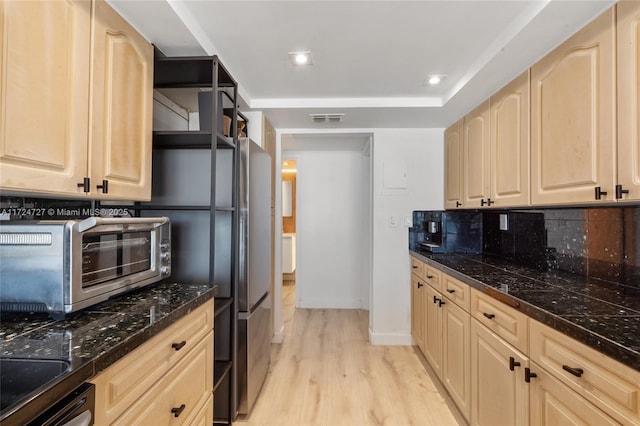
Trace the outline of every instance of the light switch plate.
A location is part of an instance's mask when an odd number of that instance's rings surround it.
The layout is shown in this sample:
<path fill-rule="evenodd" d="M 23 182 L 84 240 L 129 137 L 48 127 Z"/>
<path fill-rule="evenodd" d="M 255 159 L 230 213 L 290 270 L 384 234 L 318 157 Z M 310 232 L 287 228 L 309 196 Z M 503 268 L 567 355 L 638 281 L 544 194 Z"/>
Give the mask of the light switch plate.
<path fill-rule="evenodd" d="M 389 226 L 392 227 L 397 227 L 398 223 L 397 217 L 395 216 L 390 216 L 389 219 Z"/>

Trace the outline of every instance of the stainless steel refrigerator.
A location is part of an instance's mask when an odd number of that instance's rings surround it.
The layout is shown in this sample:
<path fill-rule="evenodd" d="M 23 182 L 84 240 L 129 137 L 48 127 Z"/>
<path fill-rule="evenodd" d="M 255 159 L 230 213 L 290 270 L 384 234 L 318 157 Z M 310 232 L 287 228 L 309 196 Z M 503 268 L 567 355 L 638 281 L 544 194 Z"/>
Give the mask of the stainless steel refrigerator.
<path fill-rule="evenodd" d="M 241 414 L 248 414 L 251 410 L 266 378 L 270 364 L 271 320 L 270 279 L 272 274 L 271 221 L 271 159 L 269 154 L 248 138 L 241 138 L 239 142 L 239 225 L 239 267 L 237 293 L 237 347 L 235 365 L 237 411 Z"/>

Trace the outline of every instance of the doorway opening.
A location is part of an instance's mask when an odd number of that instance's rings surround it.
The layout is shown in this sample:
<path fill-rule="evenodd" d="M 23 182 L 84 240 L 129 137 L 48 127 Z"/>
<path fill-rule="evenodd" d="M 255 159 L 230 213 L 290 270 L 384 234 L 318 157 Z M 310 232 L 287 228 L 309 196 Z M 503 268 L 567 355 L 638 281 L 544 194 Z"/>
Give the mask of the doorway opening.
<path fill-rule="evenodd" d="M 294 309 L 296 297 L 295 287 L 296 281 L 296 192 L 297 164 L 295 159 L 285 158 L 282 162 L 282 241 L 282 285 L 283 309 L 288 310 Z"/>

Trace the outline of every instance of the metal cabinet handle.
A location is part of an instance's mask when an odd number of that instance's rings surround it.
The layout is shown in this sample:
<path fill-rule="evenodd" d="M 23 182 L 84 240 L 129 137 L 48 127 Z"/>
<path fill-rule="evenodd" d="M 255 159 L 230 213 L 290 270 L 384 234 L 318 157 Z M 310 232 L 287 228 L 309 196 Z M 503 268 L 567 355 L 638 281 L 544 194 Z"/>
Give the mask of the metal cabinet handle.
<path fill-rule="evenodd" d="M 433 296 L 433 302 L 434 304 L 439 302 L 437 301 L 440 300 L 440 299 L 435 296 Z"/>
<path fill-rule="evenodd" d="M 458 201 L 456 201 L 456 208 L 459 207 L 463 206 L 462 205 L 462 203 Z"/>
<path fill-rule="evenodd" d="M 417 287 L 419 288 L 423 287 L 423 284 L 419 282 L 417 282 Z"/>
<path fill-rule="evenodd" d="M 596 187 L 595 188 L 595 199 L 597 200 L 601 200 L 603 195 L 607 195 L 607 192 L 603 191 L 602 191 L 600 186 Z"/>
<path fill-rule="evenodd" d="M 483 314 L 486 318 L 491 319 L 495 318 L 495 314 L 493 314 L 483 313 Z"/>
<path fill-rule="evenodd" d="M 179 417 L 186 407 L 186 406 L 187 405 L 183 404 L 179 407 L 175 407 L 171 409 L 171 412 L 176 418 Z"/>
<path fill-rule="evenodd" d="M 516 370 L 515 369 L 515 367 L 517 367 L 521 366 L 521 363 L 517 361 L 516 362 L 514 357 L 510 357 L 509 360 L 509 369 L 512 371 Z"/>
<path fill-rule="evenodd" d="M 628 189 L 624 190 L 621 184 L 619 184 L 615 186 L 615 188 L 616 196 L 615 194 L 616 199 L 621 199 L 623 198 L 623 194 L 629 194 L 629 190 Z"/>
<path fill-rule="evenodd" d="M 107 194 L 108 192 L 108 180 L 102 180 L 102 184 L 101 185 L 97 185 L 96 188 L 101 190 L 102 193 Z"/>
<path fill-rule="evenodd" d="M 446 291 L 451 294 L 455 293 L 455 289 L 447 289 Z"/>
<path fill-rule="evenodd" d="M 418 269 L 418 266 L 414 265 L 412 265 L 413 270 L 414 269 Z"/>
<path fill-rule="evenodd" d="M 530 379 L 532 378 L 536 378 L 538 374 L 531 372 L 530 368 L 526 367 L 525 370 L 525 382 L 530 383 Z"/>
<path fill-rule="evenodd" d="M 584 375 L 584 370 L 581 368 L 577 368 L 569 367 L 568 365 L 564 365 L 562 366 L 563 370 L 564 370 L 577 377 L 581 377 L 583 373 Z"/>
<path fill-rule="evenodd" d="M 442 299 L 438 299 L 438 306 L 440 307 L 446 303 L 446 301 L 445 303 Z"/>
<path fill-rule="evenodd" d="M 186 344 L 186 342 L 184 339 L 182 342 L 178 343 L 174 343 L 170 346 L 177 351 L 178 351 L 183 348 Z"/>
<path fill-rule="evenodd" d="M 83 182 L 77 183 L 77 187 L 79 187 L 83 188 L 83 192 L 88 193 L 90 192 L 90 178 L 88 177 L 84 177 L 83 180 Z"/>
<path fill-rule="evenodd" d="M 425 276 L 429 279 L 431 279 L 435 277 L 432 275 L 429 275 Z"/>

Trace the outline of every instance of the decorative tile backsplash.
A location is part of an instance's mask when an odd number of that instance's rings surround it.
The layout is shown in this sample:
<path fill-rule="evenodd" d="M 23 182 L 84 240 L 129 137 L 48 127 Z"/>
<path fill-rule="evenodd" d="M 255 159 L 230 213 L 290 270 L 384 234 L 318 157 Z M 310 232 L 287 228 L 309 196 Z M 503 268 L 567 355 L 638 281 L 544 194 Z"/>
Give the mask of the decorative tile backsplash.
<path fill-rule="evenodd" d="M 635 206 L 623 207 L 562 208 L 521 210 L 491 210 L 475 212 L 481 216 L 482 224 L 481 250 L 483 254 L 508 260 L 544 271 L 559 270 L 640 287 L 640 206 Z M 410 231 L 410 240 L 416 245 L 420 240 L 419 231 L 421 223 L 420 218 L 426 216 L 428 212 L 414 212 L 414 227 Z M 470 212 L 453 211 L 441 213 L 455 221 L 458 215 L 468 216 Z"/>

